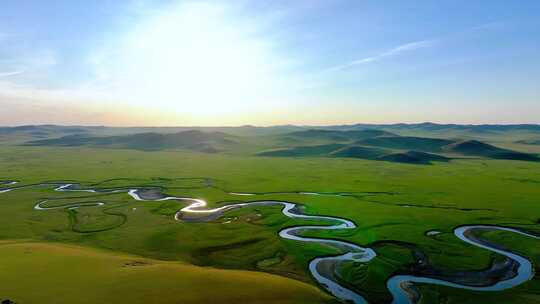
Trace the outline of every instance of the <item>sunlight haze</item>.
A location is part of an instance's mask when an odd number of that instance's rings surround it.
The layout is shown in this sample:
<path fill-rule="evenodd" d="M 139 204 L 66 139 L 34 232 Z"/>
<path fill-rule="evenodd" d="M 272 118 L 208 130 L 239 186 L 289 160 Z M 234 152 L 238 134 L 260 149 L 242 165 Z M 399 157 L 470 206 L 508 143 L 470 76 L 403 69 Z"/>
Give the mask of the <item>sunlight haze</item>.
<path fill-rule="evenodd" d="M 134 125 L 207 125 L 344 124 L 362 122 L 380 123 L 433 121 L 447 123 L 538 123 L 540 115 L 540 55 L 540 21 L 534 14 L 540 7 L 537 1 L 525 1 L 509 5 L 504 1 L 489 2 L 489 8 L 481 1 L 472 2 L 460 1 L 402 3 L 395 1 L 137 1 L 98 1 L 84 4 L 72 1 L 32 2 L 6 1 L 0 14 L 0 124 L 9 125 L 50 123 L 129 126 Z"/>

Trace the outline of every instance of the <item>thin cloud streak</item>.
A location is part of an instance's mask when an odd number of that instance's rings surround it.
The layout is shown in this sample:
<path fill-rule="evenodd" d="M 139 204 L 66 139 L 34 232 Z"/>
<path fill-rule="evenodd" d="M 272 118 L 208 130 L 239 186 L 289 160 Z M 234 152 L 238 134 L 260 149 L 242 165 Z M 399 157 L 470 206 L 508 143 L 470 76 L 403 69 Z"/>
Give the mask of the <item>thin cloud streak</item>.
<path fill-rule="evenodd" d="M 24 70 L 19 70 L 15 71 L 5 72 L 0 72 L 0 78 L 15 76 L 21 74 L 25 72 Z"/>
<path fill-rule="evenodd" d="M 506 23 L 498 21 L 499 22 L 490 22 L 478 25 L 461 32 L 451 34 L 445 37 L 441 37 L 434 39 L 421 40 L 404 44 L 375 55 L 351 61 L 347 63 L 328 68 L 323 72 L 333 72 L 349 68 L 358 65 L 379 61 L 386 58 L 396 56 L 402 53 L 420 49 L 433 47 L 438 42 L 447 40 L 453 36 L 462 35 L 473 32 L 480 31 L 486 31 L 496 29 L 503 27 Z"/>
<path fill-rule="evenodd" d="M 376 55 L 355 60 L 348 63 L 332 67 L 327 69 L 326 71 L 337 71 L 349 68 L 354 66 L 359 65 L 365 64 L 377 61 L 390 57 L 398 55 L 405 52 L 417 50 L 419 49 L 432 47 L 435 43 L 435 40 L 422 40 L 404 44 L 383 52 Z"/>

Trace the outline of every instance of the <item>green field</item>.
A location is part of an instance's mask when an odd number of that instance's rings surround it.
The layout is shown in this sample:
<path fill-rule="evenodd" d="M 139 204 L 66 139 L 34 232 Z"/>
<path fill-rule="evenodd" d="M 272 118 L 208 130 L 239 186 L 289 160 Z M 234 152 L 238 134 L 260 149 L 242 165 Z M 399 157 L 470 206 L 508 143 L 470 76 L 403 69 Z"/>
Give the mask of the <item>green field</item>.
<path fill-rule="evenodd" d="M 197 303 L 218 301 L 225 303 L 249 302 L 254 303 L 298 303 L 329 302 L 329 297 L 314 287 L 307 284 L 273 275 L 244 271 L 203 268 L 178 262 L 168 262 L 92 249 L 60 244 L 21 241 L 0 243 L 0 253 L 2 257 L 2 294 L 12 294 L 21 303 L 41 303 L 46 299 L 52 303 L 165 303 Z"/>
<path fill-rule="evenodd" d="M 358 225 L 358 229 L 343 231 L 306 232 L 307 235 L 345 240 L 374 249 L 379 255 L 367 265 L 344 263 L 340 270 L 341 278 L 373 303 L 386 303 L 392 301 L 384 283 L 394 273 L 407 272 L 415 261 L 414 252 L 419 251 L 429 258 L 429 263 L 439 269 L 462 270 L 483 270 L 501 257 L 460 241 L 451 233 L 454 227 L 465 224 L 498 224 L 540 233 L 540 162 L 490 159 L 461 159 L 424 165 L 335 157 L 265 157 L 247 153 L 204 153 L 184 151 L 145 151 L 83 147 L 36 147 L 5 145 L 0 151 L 0 180 L 20 180 L 18 186 L 53 181 L 78 182 L 85 186 L 100 188 L 131 187 L 161 187 L 167 195 L 203 198 L 215 207 L 228 202 L 271 199 L 302 203 L 307 214 L 322 214 L 350 219 Z M 328 303 L 336 301 L 319 288 L 306 268 L 313 257 L 338 253 L 334 249 L 316 244 L 307 245 L 279 238 L 277 232 L 285 227 L 311 222 L 284 217 L 278 207 L 252 207 L 233 211 L 209 223 L 175 222 L 173 214 L 186 204 L 177 201 L 149 202 L 135 201 L 125 193 L 97 194 L 78 192 L 54 192 L 53 187 L 35 186 L 0 194 L 0 212 L 5 218 L 0 231 L 0 277 L 0 299 L 11 299 L 19 303 L 39 303 L 43 297 L 55 297 L 57 303 L 129 302 L 134 303 L 201 303 L 215 299 L 228 303 Z M 427 285 L 419 286 L 422 296 L 420 303 L 538 303 L 540 299 L 540 278 L 535 278 L 508 291 L 487 293 Z M 529 258 L 538 273 L 540 262 L 540 244 L 535 240 L 502 232 L 490 233 L 482 236 Z M 104 202 L 105 206 L 39 211 L 33 209 L 36 202 L 45 199 L 47 207 L 68 205 L 75 202 Z M 295 192 L 350 193 L 345 197 L 301 195 Z M 270 193 L 254 197 L 232 195 L 228 192 Z M 142 261 L 143 266 L 119 267 L 127 261 Z M 437 236 L 425 236 L 428 230 L 441 231 Z"/>

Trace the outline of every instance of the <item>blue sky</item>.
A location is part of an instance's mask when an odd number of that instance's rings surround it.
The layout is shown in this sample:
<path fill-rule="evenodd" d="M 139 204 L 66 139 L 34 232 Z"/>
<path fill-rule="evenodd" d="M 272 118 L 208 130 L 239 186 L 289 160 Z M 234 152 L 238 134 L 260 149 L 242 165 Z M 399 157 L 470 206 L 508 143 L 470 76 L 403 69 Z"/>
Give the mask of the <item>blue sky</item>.
<path fill-rule="evenodd" d="M 8 1 L 0 3 L 0 124 L 11 125 L 34 123 L 127 125 L 215 125 L 334 124 L 368 122 L 379 123 L 431 121 L 449 123 L 540 123 L 540 1 L 182 1 L 40 1 Z"/>

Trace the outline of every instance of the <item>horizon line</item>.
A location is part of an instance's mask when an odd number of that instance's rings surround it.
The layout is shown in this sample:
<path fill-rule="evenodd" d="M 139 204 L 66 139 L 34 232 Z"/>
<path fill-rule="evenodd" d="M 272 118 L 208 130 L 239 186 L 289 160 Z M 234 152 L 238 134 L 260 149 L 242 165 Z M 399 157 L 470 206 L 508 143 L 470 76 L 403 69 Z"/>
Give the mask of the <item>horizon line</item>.
<path fill-rule="evenodd" d="M 165 125 L 161 126 L 157 125 L 131 125 L 121 126 L 97 124 L 64 124 L 48 123 L 0 125 L 0 128 L 35 127 L 51 126 L 62 127 L 79 127 L 124 128 L 237 128 L 246 127 L 261 128 L 284 127 L 290 126 L 295 127 L 324 127 L 347 126 L 357 126 L 362 125 L 371 126 L 415 125 L 426 125 L 424 124 L 441 125 L 468 126 L 540 126 L 540 122 L 508 123 L 503 122 L 499 123 L 446 123 L 438 122 L 424 121 L 422 122 L 402 122 L 380 123 L 364 123 L 360 122 L 356 123 L 330 124 L 287 124 L 265 125 L 241 124 L 243 125 Z"/>

